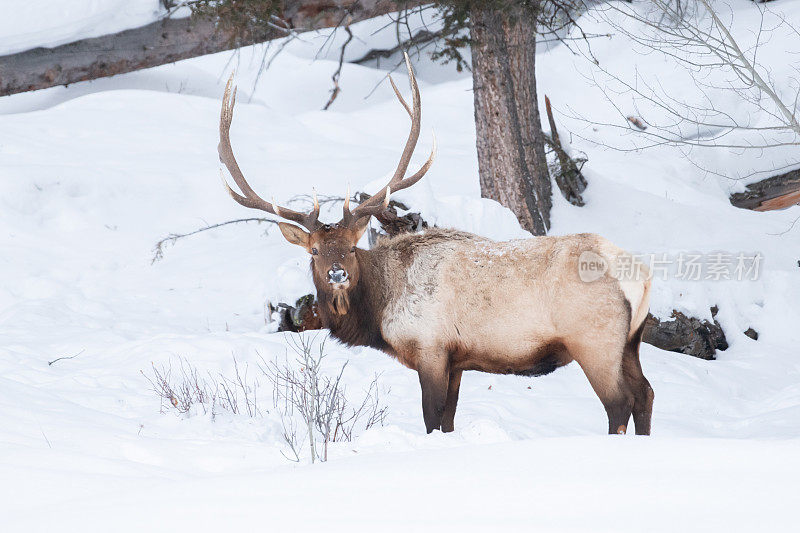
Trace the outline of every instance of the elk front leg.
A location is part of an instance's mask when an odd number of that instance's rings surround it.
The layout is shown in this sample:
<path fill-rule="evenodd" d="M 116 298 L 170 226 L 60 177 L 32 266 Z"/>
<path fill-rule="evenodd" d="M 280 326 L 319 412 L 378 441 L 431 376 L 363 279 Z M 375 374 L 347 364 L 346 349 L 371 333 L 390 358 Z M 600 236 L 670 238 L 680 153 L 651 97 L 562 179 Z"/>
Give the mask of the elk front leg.
<path fill-rule="evenodd" d="M 418 366 L 418 373 L 422 391 L 422 402 L 423 416 L 427 433 L 431 433 L 434 429 L 441 429 L 448 394 L 449 376 L 447 357 L 429 357 L 421 356 Z M 453 407 L 453 415 L 455 410 Z"/>
<path fill-rule="evenodd" d="M 458 399 L 461 378 L 462 374 L 461 370 L 449 372 L 449 379 L 447 395 L 441 427 L 442 432 L 450 432 L 454 431 L 454 420 Z"/>

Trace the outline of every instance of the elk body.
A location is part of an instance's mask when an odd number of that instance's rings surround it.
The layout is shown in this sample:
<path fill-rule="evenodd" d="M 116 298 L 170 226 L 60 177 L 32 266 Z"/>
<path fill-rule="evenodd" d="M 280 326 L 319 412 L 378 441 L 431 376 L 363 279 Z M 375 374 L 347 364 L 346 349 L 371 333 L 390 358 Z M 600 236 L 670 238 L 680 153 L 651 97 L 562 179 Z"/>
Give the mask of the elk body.
<path fill-rule="evenodd" d="M 574 360 L 580 365 L 607 412 L 610 433 L 624 433 L 632 414 L 637 434 L 649 434 L 654 394 L 639 363 L 639 348 L 648 305 L 650 283 L 646 267 L 600 236 L 589 234 L 538 237 L 501 243 L 456 230 L 436 229 L 384 239 L 369 251 L 356 247 L 372 215 L 380 216 L 387 206 L 391 192 L 409 187 L 423 177 L 435 158 L 435 146 L 425 165 L 412 176 L 404 177 L 420 132 L 420 96 L 412 69 L 406 58 L 413 98 L 409 107 L 392 81 L 396 95 L 412 119 L 411 131 L 398 168 L 385 189 L 351 210 L 346 199 L 341 222 L 329 225 L 318 222 L 319 204 L 307 215 L 262 200 L 247 184 L 233 156 L 228 134 L 236 95 L 228 81 L 221 113 L 219 154 L 244 196 L 226 186 L 232 197 L 242 205 L 267 211 L 297 224 L 278 224 L 286 240 L 309 251 L 320 317 L 333 336 L 348 345 L 369 346 L 384 351 L 418 373 L 422 391 L 423 416 L 427 431 L 452 431 L 462 373 L 468 369 L 500 374 L 545 375 Z M 604 262 L 609 271 L 590 281 L 582 281 L 578 265 L 585 252 Z M 620 264 L 632 265 L 634 275 L 622 280 L 609 274 Z"/>

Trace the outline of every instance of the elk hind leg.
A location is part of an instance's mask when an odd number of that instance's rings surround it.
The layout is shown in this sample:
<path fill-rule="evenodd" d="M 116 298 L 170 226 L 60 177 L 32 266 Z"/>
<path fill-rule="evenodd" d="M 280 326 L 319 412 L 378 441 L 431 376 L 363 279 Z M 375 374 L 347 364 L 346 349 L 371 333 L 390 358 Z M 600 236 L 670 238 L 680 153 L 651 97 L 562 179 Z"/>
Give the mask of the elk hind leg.
<path fill-rule="evenodd" d="M 625 434 L 633 410 L 634 398 L 623 375 L 622 368 L 622 349 L 603 350 L 595 348 L 586 350 L 570 350 L 574 358 L 581 366 L 592 387 L 601 401 L 607 413 L 609 428 L 609 434 Z"/>
<path fill-rule="evenodd" d="M 643 374 L 639 356 L 639 351 L 644 324 L 642 325 L 628 342 L 625 347 L 622 361 L 623 375 L 629 389 L 632 393 L 634 401 L 632 410 L 636 435 L 650 435 L 651 422 L 654 393 L 650 384 Z"/>
<path fill-rule="evenodd" d="M 608 434 L 625 434 L 632 412 L 634 401 L 632 395 L 625 384 L 622 380 L 618 380 L 616 387 L 610 385 L 603 390 L 595 389 L 607 413 L 609 427 Z"/>

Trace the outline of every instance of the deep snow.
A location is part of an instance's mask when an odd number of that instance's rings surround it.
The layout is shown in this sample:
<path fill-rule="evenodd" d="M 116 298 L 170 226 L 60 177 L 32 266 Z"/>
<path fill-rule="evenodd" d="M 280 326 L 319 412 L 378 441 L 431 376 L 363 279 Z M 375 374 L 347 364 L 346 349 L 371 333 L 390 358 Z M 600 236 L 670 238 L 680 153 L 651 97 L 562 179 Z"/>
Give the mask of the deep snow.
<path fill-rule="evenodd" d="M 259 417 L 164 414 L 141 371 L 185 357 L 202 370 L 232 373 L 233 357 L 254 370 L 260 356 L 281 357 L 289 344 L 264 321 L 264 301 L 289 301 L 312 290 L 306 253 L 290 245 L 270 226 L 236 225 L 182 239 L 151 266 L 153 244 L 167 234 L 244 216 L 256 216 L 229 200 L 220 185 L 216 147 L 220 97 L 227 74 L 235 65 L 240 89 L 231 138 L 240 164 L 254 188 L 283 202 L 299 193 L 343 194 L 349 182 L 354 190 L 375 190 L 389 177 L 408 130 L 407 118 L 385 82 L 366 100 L 385 72 L 345 64 L 341 94 L 331 111 L 323 112 L 336 59 L 335 44 L 321 60 L 312 61 L 324 34 L 288 46 L 253 89 L 263 47 L 205 57 L 118 77 L 0 99 L 0 287 L 0 513 L 3 531 L 312 529 L 349 530 L 398 529 L 611 531 L 791 529 L 800 467 L 800 365 L 796 352 L 800 314 L 800 225 L 788 231 L 799 212 L 754 213 L 731 208 L 726 195 L 742 184 L 699 171 L 696 159 L 721 171 L 771 165 L 770 153 L 685 154 L 670 146 L 624 153 L 593 144 L 585 123 L 559 113 L 568 105 L 601 122 L 615 119 L 614 111 L 584 79 L 587 63 L 559 45 L 538 57 L 539 92 L 553 98 L 562 132 L 581 131 L 571 146 L 588 154 L 586 207 L 576 208 L 554 195 L 553 234 L 592 230 L 637 253 L 760 252 L 765 259 L 758 281 L 655 281 L 652 309 L 664 317 L 674 308 L 707 317 L 715 303 L 732 347 L 711 363 L 642 346 L 642 365 L 656 392 L 652 437 L 607 437 L 604 411 L 576 364 L 539 379 L 469 373 L 464 378 L 454 434 L 424 434 L 416 375 L 377 351 L 328 344 L 330 369 L 349 361 L 343 378 L 352 394 L 362 393 L 376 373 L 389 410 L 386 424 L 333 447 L 328 464 L 291 464 L 281 455 L 280 423 L 274 412 Z M 525 237 L 510 211 L 479 197 L 470 78 L 440 75 L 439 66 L 420 64 L 424 124 L 415 164 L 424 162 L 434 127 L 439 141 L 439 159 L 419 186 L 399 194 L 431 221 L 500 239 Z M 617 38 L 592 43 L 605 68 L 618 72 L 649 64 Z M 690 98 L 692 88 L 676 76 L 662 78 L 672 93 Z M 630 141 L 611 128 L 597 127 L 596 139 Z M 362 39 L 386 39 L 385 34 L 369 37 L 382 20 L 359 25 Z M 798 44 L 775 38 L 769 44 L 779 51 Z M 752 325 L 761 335 L 757 342 L 740 333 Z M 798 8 L 789 5 L 786 14 L 798 21 Z M 743 12 L 753 5 L 743 1 L 732 5 Z"/>

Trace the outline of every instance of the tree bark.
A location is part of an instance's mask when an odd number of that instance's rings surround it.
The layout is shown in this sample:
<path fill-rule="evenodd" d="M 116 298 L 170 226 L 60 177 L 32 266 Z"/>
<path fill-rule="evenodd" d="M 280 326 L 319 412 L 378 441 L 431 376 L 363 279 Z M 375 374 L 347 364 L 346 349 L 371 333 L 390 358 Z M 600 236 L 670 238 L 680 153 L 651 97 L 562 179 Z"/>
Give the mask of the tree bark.
<path fill-rule="evenodd" d="M 164 19 L 145 26 L 91 39 L 86 39 L 53 48 L 40 48 L 0 57 L 0 96 L 41 89 L 120 74 L 265 41 L 285 36 L 286 32 L 266 27 L 262 33 L 245 42 L 237 41 L 230 35 L 218 30 L 212 20 L 176 19 Z M 398 11 L 397 2 L 390 0 L 286 0 L 281 18 L 299 32 L 347 24 Z M 406 7 L 421 5 L 425 1 L 408 0 L 402 4 Z"/>
<path fill-rule="evenodd" d="M 474 8 L 471 12 L 472 61 L 478 160 L 482 196 L 496 200 L 514 212 L 523 228 L 537 235 L 545 234 L 550 225 L 551 184 L 545 156 L 536 89 L 535 66 L 536 28 L 534 16 L 523 7 L 502 10 Z"/>

